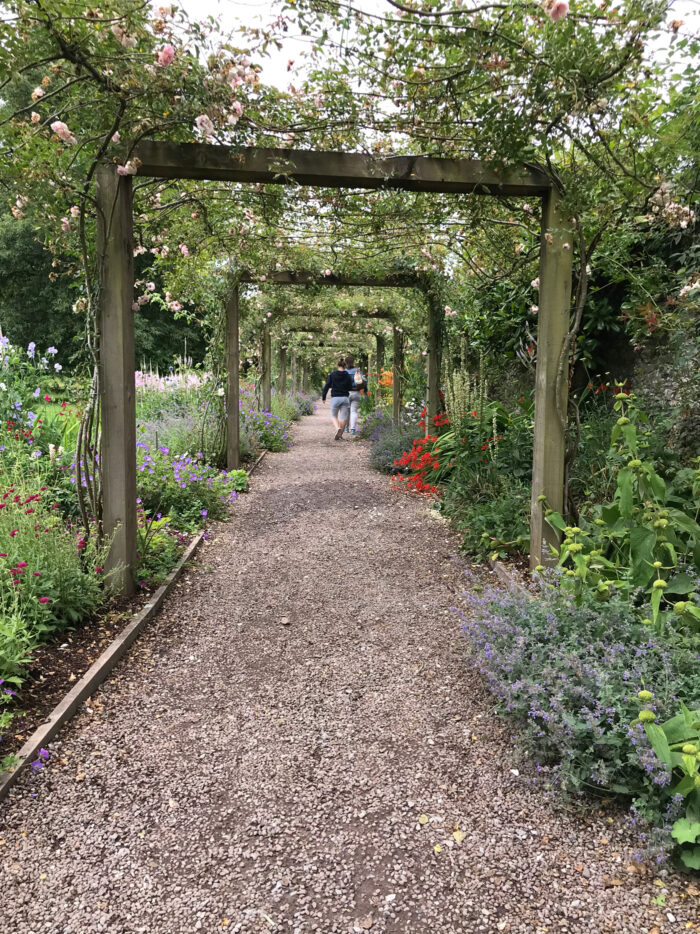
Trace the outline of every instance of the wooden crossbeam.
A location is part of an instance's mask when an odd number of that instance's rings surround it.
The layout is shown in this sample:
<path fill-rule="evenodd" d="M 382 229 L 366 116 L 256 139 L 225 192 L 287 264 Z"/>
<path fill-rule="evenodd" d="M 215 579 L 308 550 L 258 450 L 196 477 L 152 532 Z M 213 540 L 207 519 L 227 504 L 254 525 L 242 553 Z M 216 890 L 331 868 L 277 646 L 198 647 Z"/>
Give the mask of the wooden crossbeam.
<path fill-rule="evenodd" d="M 390 288 L 416 288 L 419 284 L 418 276 L 399 273 L 376 277 L 359 275 L 353 276 L 332 273 L 328 275 L 306 270 L 282 270 L 266 274 L 260 274 L 250 271 L 244 271 L 240 277 L 240 282 L 246 284 L 305 285 L 314 285 L 344 287 Z"/>
<path fill-rule="evenodd" d="M 362 153 L 262 148 L 238 148 L 200 143 L 176 143 L 142 140 L 128 154 L 141 160 L 137 175 L 164 178 L 185 178 L 250 183 L 296 184 L 323 187 L 361 189 L 396 189 L 421 192 L 491 194 L 500 195 L 542 195 L 552 187 L 544 171 L 532 166 L 492 167 L 479 160 L 450 159 L 421 156 L 398 156 L 379 158 Z"/>

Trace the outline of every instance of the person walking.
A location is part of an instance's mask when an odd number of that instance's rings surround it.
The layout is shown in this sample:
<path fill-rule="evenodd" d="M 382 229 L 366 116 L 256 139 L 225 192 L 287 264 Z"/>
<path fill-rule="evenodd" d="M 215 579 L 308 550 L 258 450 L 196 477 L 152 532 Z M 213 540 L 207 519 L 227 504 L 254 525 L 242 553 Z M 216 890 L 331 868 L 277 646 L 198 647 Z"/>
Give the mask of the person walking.
<path fill-rule="evenodd" d="M 324 404 L 329 390 L 331 394 L 331 415 L 336 432 L 334 440 L 342 440 L 344 430 L 349 420 L 350 410 L 349 396 L 354 384 L 352 379 L 348 374 L 345 368 L 345 358 L 341 358 L 338 362 L 337 369 L 330 372 L 322 391 L 322 400 Z"/>
<path fill-rule="evenodd" d="M 353 357 L 349 354 L 345 359 L 346 371 L 351 378 L 353 385 L 349 395 L 350 414 L 348 430 L 351 436 L 356 436 L 360 402 L 362 397 L 362 393 L 367 393 L 367 382 L 359 367 L 355 367 Z"/>

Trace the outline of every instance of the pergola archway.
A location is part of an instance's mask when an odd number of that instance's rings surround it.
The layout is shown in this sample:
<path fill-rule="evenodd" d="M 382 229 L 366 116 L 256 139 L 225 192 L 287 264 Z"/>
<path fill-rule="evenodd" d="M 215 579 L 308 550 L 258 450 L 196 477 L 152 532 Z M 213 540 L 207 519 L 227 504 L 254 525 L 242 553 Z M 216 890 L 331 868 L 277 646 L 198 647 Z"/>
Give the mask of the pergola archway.
<path fill-rule="evenodd" d="M 245 284 L 288 286 L 312 285 L 338 288 L 421 289 L 420 277 L 410 273 L 397 273 L 380 276 L 347 275 L 334 273 L 322 274 L 308 270 L 276 270 L 269 274 L 258 274 L 246 269 L 233 283 L 227 309 L 226 347 L 228 355 L 232 357 L 238 352 L 238 327 L 240 296 L 240 286 Z M 399 423 L 401 404 L 401 372 L 403 364 L 403 335 L 397 326 L 396 315 L 387 313 L 357 310 L 357 318 L 389 320 L 392 325 L 393 363 L 392 417 L 395 424 Z M 227 438 L 232 439 L 227 445 L 227 463 L 229 468 L 239 467 L 238 440 L 239 435 L 238 416 L 238 385 L 232 381 L 230 396 L 227 400 Z M 429 344 L 428 365 L 428 396 L 430 414 L 438 414 L 438 387 L 440 368 L 440 354 L 437 340 Z M 272 351 L 270 340 L 270 329 L 266 325 L 263 329 L 262 349 L 263 405 L 269 407 L 271 396 L 270 378 Z M 436 332 L 435 313 L 431 309 L 429 313 L 428 334 Z M 377 348 L 378 356 L 383 347 L 383 337 Z"/>
<path fill-rule="evenodd" d="M 568 331 L 572 264 L 572 239 L 570 226 L 561 213 L 559 195 L 548 176 L 537 167 L 525 165 L 498 169 L 476 160 L 454 160 L 421 156 L 374 157 L 367 154 L 256 148 L 241 149 L 201 143 L 181 144 L 141 141 L 128 152 L 138 176 L 226 181 L 245 184 L 291 184 L 326 188 L 389 189 L 422 192 L 540 197 L 542 201 L 539 308 L 531 514 L 531 565 L 541 564 L 545 542 L 556 540 L 544 520 L 543 496 L 552 509 L 562 510 L 566 429 L 559 415 L 557 401 L 564 411 L 568 389 L 567 373 L 558 363 Z M 103 481 L 103 524 L 111 540 L 108 568 L 113 589 L 125 593 L 133 591 L 133 571 L 136 561 L 137 519 L 133 290 L 132 177 L 119 175 L 114 163 L 98 167 L 97 178 L 101 423 L 101 465 Z M 239 371 L 227 341 L 228 384 L 238 386 Z M 227 311 L 227 322 L 238 321 L 238 300 Z"/>

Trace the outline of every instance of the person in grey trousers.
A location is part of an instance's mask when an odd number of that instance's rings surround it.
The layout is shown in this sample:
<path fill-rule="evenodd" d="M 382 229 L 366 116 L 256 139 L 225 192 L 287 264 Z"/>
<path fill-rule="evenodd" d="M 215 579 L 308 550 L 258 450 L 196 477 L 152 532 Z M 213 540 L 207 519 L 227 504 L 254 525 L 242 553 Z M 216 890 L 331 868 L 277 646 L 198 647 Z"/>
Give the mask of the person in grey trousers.
<path fill-rule="evenodd" d="M 363 393 L 367 394 L 367 382 L 359 368 L 354 366 L 354 358 L 349 354 L 345 359 L 345 363 L 346 371 L 352 380 L 352 388 L 349 393 L 349 401 L 350 411 L 349 424 L 345 430 L 349 432 L 351 436 L 356 436 L 360 402 Z"/>
<path fill-rule="evenodd" d="M 345 369 L 345 358 L 341 358 L 338 362 L 337 369 L 330 372 L 322 391 L 322 400 L 324 404 L 329 389 L 331 393 L 331 415 L 336 432 L 334 436 L 335 440 L 342 440 L 343 433 L 348 421 L 350 412 L 349 399 L 350 392 L 353 388 L 353 381 Z"/>

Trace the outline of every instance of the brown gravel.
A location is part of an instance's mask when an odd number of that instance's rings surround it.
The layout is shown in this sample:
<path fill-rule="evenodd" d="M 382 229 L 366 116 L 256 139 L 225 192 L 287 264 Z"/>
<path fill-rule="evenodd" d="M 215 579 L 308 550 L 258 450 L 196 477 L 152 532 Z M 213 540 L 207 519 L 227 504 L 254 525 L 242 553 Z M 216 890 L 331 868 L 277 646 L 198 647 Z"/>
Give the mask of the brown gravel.
<path fill-rule="evenodd" d="M 363 444 L 333 442 L 327 410 L 300 425 L 292 452 L 267 457 L 228 522 L 220 525 L 149 631 L 52 748 L 51 764 L 41 775 L 22 779 L 0 811 L 0 934 L 109 934 L 211 932 L 414 932 L 418 934 L 509 931 L 518 934 L 678 931 L 697 925 L 699 901 L 680 877 L 636 869 L 623 822 L 602 812 L 578 818 L 554 810 L 531 780 L 506 727 L 490 711 L 486 691 L 466 670 L 458 622 L 450 610 L 465 585 L 453 535 L 418 500 L 391 492 L 388 480 L 368 470 Z"/>

